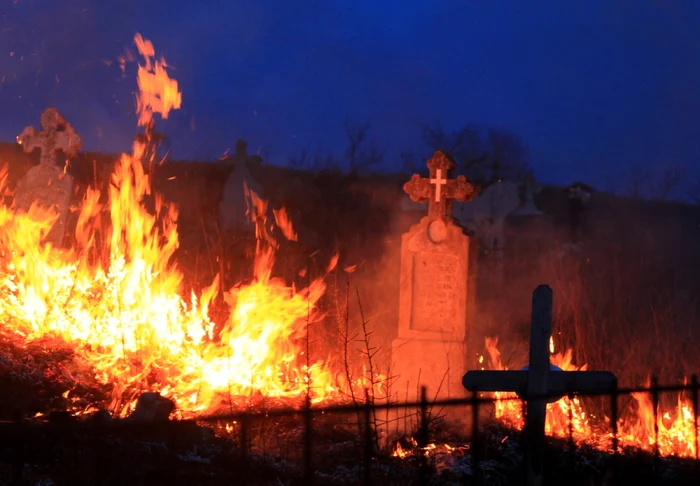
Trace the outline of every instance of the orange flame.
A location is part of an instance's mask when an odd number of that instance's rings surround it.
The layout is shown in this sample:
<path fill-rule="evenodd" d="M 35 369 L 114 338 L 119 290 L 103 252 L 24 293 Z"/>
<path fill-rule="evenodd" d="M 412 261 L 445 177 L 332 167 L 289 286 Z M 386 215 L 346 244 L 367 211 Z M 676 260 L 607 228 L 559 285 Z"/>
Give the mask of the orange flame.
<path fill-rule="evenodd" d="M 76 227 L 74 248 L 63 250 L 40 243 L 58 217 L 53 210 L 34 205 L 25 213 L 0 205 L 0 310 L 4 321 L 3 333 L 25 341 L 53 337 L 72 346 L 77 356 L 90 363 L 99 382 L 114 385 L 111 407 L 123 416 L 140 392 L 156 391 L 175 400 L 182 412 L 197 413 L 213 410 L 225 399 L 259 394 L 277 397 L 294 397 L 311 390 L 314 403 L 337 395 L 334 379 L 325 362 L 307 362 L 301 344 L 305 328 L 326 288 L 321 277 L 302 289 L 290 288 L 271 274 L 277 245 L 268 230 L 267 203 L 249 191 L 250 216 L 256 224 L 257 243 L 253 283 L 246 286 L 235 286 L 223 295 L 231 313 L 220 327 L 209 318 L 209 306 L 219 293 L 218 278 L 199 295 L 181 296 L 183 276 L 172 259 L 178 247 L 177 208 L 151 192 L 151 177 L 144 169 L 145 145 L 136 141 L 131 155 L 122 154 L 111 177 L 107 206 L 101 207 L 99 190 L 89 187 L 82 203 Z M 146 63 L 138 67 L 138 126 L 147 125 L 156 113 L 166 118 L 170 110 L 179 108 L 182 99 L 176 81 L 169 78 L 164 61 L 154 61 L 154 44 L 137 34 L 134 40 Z M 286 239 L 297 238 L 283 209 L 273 213 Z M 6 193 L 7 167 L 0 172 L 0 192 Z M 98 229 L 105 235 L 105 248 L 96 248 Z M 109 228 L 101 228 L 102 212 L 109 212 Z"/>
<path fill-rule="evenodd" d="M 138 83 L 139 91 L 137 99 L 137 111 L 139 115 L 138 126 L 146 126 L 152 119 L 154 113 L 158 113 L 166 120 L 171 109 L 179 109 L 182 101 L 177 82 L 169 77 L 166 71 L 167 66 L 164 60 L 155 60 L 155 50 L 151 41 L 145 39 L 137 33 L 134 39 L 138 51 L 145 59 L 145 65 L 139 65 L 138 72 Z"/>
<path fill-rule="evenodd" d="M 582 401 L 576 397 L 570 398 L 566 397 L 547 406 L 545 431 L 548 435 L 567 439 L 571 427 L 573 440 L 578 444 L 588 444 L 603 450 L 610 451 L 612 444 L 612 432 L 610 432 L 610 419 L 606 417 L 601 421 L 586 413 Z M 662 456 L 696 457 L 693 408 L 691 402 L 679 397 L 675 410 L 658 413 L 658 449 Z M 649 395 L 644 393 L 632 394 L 636 408 L 618 420 L 618 443 L 620 447 L 633 447 L 652 452 L 657 444 L 654 422 L 654 409 Z M 514 393 L 494 392 L 496 418 L 510 426 L 520 429 L 524 426 L 522 403 Z M 566 371 L 585 370 L 586 366 L 578 367 L 573 364 L 571 348 L 562 353 L 554 353 L 554 341 L 550 340 L 551 363 Z M 486 338 L 485 345 L 492 369 L 499 370 L 506 369 L 501 361 L 497 338 Z"/>

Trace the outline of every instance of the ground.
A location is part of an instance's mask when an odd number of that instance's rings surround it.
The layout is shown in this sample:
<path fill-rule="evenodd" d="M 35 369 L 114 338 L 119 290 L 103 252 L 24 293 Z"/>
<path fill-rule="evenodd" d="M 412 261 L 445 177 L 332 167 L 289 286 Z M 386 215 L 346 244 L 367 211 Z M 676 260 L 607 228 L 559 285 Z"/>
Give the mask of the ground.
<path fill-rule="evenodd" d="M 180 485 L 241 484 L 243 478 L 256 485 L 285 485 L 308 484 L 304 458 L 306 430 L 303 414 L 287 417 L 259 415 L 246 423 L 247 447 L 242 448 L 240 421 L 170 421 L 152 424 L 131 424 L 110 418 L 104 410 L 77 417 L 69 410 L 105 407 L 109 402 L 110 388 L 95 383 L 89 368 L 76 361 L 72 353 L 51 340 L 23 344 L 7 334 L 0 341 L 0 420 L 0 468 L 0 484 L 45 485 Z M 471 438 L 440 420 L 430 422 L 429 446 L 423 460 L 412 436 L 383 438 L 377 442 L 362 422 L 364 415 L 361 409 L 359 414 L 327 413 L 314 417 L 310 464 L 316 484 L 381 484 L 385 486 L 415 484 L 449 485 L 456 484 L 475 484 Z M 623 451 L 619 457 L 591 449 L 569 448 L 566 440 L 550 440 L 546 452 L 547 483 L 574 486 L 612 485 L 620 483 L 678 485 L 700 483 L 700 467 L 692 461 L 658 458 L 635 451 Z M 486 485 L 520 484 L 522 456 L 518 432 L 492 422 L 481 431 L 479 470 Z M 393 456 L 400 443 L 405 457 Z M 300 408 L 300 402 L 288 404 Z"/>

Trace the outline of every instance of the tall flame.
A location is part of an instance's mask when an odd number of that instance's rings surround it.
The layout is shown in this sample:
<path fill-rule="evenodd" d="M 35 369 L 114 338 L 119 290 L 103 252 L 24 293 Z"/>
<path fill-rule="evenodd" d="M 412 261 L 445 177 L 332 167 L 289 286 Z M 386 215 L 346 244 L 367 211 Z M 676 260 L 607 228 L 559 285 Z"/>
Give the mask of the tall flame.
<path fill-rule="evenodd" d="M 138 126 L 147 126 L 155 113 L 160 114 L 166 120 L 171 109 L 180 109 L 182 97 L 178 87 L 177 81 L 169 77 L 166 70 L 167 65 L 164 60 L 156 60 L 154 47 L 151 41 L 144 39 L 137 33 L 134 38 L 139 54 L 144 57 L 145 65 L 139 65 L 137 78 L 139 90 L 137 98 L 137 111 L 139 115 Z"/>
<path fill-rule="evenodd" d="M 249 196 L 259 230 L 253 282 L 247 286 L 236 286 L 224 294 L 231 313 L 219 329 L 209 318 L 209 307 L 219 290 L 216 277 L 212 285 L 187 300 L 181 296 L 183 276 L 172 259 L 178 247 L 177 208 L 151 192 L 151 175 L 144 170 L 145 144 L 136 141 L 131 155 L 122 154 L 111 177 L 106 208 L 100 205 L 100 191 L 89 187 L 83 201 L 76 226 L 75 247 L 65 251 L 40 243 L 58 217 L 53 210 L 33 205 L 27 213 L 0 206 L 0 312 L 5 323 L 3 332 L 25 341 L 53 337 L 74 347 L 75 353 L 93 366 L 99 382 L 114 385 L 112 408 L 123 414 L 141 391 L 155 391 L 174 399 L 183 412 L 200 412 L 213 409 L 222 397 L 247 396 L 254 392 L 269 396 L 297 396 L 312 387 L 314 400 L 321 400 L 336 392 L 329 373 L 322 362 L 298 364 L 304 327 L 326 287 L 321 278 L 310 283 L 307 289 L 297 290 L 272 277 L 276 243 L 266 231 L 266 203 L 250 191 Z M 157 113 L 166 118 L 170 110 L 180 108 L 181 97 L 176 80 L 170 79 L 164 62 L 155 60 L 154 44 L 137 34 L 134 41 L 145 61 L 138 69 L 137 125 L 146 127 Z M 107 248 L 96 248 L 103 212 L 108 212 L 110 224 L 105 232 Z M 284 234 L 291 239 L 296 236 L 283 210 L 275 214 Z M 7 169 L 0 173 L 0 191 L 6 191 Z"/>

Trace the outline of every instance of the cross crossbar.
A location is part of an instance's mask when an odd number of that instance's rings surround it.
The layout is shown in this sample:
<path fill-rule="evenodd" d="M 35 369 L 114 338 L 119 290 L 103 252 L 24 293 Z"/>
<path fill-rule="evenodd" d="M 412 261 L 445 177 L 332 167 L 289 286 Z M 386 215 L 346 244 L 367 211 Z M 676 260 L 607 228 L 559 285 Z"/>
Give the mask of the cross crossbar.
<path fill-rule="evenodd" d="M 551 371 L 547 377 L 548 385 L 546 396 L 549 401 L 556 401 L 570 393 L 599 394 L 609 393 L 615 390 L 617 380 L 614 374 L 608 371 Z M 470 371 L 465 374 L 462 381 L 465 388 L 471 391 L 489 392 L 502 391 L 516 392 L 522 399 L 527 400 L 527 383 L 529 374 L 527 370 L 509 370 L 501 371 L 486 370 L 482 371 Z"/>

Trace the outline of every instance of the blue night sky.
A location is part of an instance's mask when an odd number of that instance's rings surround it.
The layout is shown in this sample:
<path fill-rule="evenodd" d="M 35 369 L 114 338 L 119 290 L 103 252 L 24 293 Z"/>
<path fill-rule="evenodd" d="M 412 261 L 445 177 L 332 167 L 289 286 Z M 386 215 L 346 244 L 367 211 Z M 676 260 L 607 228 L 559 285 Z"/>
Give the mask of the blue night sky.
<path fill-rule="evenodd" d="M 386 149 L 385 168 L 401 168 L 400 151 L 421 151 L 419 125 L 439 120 L 445 128 L 456 129 L 468 123 L 501 127 L 520 136 L 529 148 L 537 177 L 545 182 L 566 183 L 581 179 L 601 188 L 634 164 L 644 167 L 679 166 L 697 171 L 700 156 L 700 1 L 594 0 L 564 1 L 477 0 L 385 1 L 351 0 L 209 0 L 203 1 L 152 0 L 5 0 L 0 21 L 0 77 L 0 139 L 10 141 L 27 124 L 37 125 L 43 108 L 54 104 L 83 135 L 86 150 L 126 151 L 135 132 L 133 92 L 136 86 L 134 65 L 125 78 L 114 60 L 131 46 L 136 31 L 153 41 L 157 52 L 166 58 L 183 90 L 183 108 L 158 126 L 171 137 L 172 158 L 205 160 L 220 157 L 241 136 L 270 162 L 282 164 L 305 148 L 342 154 L 345 146 L 344 120 L 371 121 L 374 138 Z"/>

